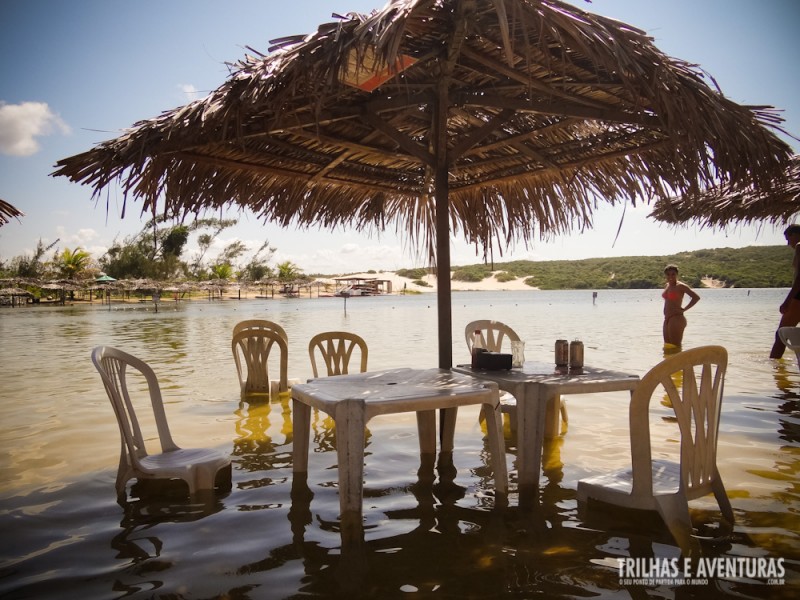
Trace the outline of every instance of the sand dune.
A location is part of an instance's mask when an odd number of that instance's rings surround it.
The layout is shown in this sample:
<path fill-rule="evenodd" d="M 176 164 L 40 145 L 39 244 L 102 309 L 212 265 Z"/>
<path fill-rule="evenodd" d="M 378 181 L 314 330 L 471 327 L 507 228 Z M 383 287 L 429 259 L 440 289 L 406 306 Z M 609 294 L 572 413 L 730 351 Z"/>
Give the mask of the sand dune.
<path fill-rule="evenodd" d="M 371 278 L 391 281 L 393 293 L 399 293 L 404 289 L 426 293 L 437 292 L 437 278 L 433 275 L 427 275 L 423 280 L 430 286 L 422 286 L 415 284 L 413 280 L 400 276 L 394 272 L 384 271 L 386 272 L 358 273 L 338 276 L 338 277 Z M 491 276 L 479 282 L 468 282 L 451 280 L 451 290 L 456 291 L 495 291 L 528 290 L 537 289 L 524 284 L 525 277 L 505 282 L 500 282 L 494 277 L 497 272 L 493 272 Z M 319 282 L 334 284 L 335 275 L 328 278 L 317 278 Z"/>

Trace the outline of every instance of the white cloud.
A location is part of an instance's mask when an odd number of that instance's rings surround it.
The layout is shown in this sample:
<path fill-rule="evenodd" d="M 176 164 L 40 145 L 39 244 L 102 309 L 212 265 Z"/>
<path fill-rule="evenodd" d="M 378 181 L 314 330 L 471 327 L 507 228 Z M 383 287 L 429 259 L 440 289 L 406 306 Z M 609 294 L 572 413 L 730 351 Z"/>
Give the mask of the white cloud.
<path fill-rule="evenodd" d="M 88 246 L 89 242 L 96 240 L 99 236 L 97 232 L 93 229 L 89 228 L 83 228 L 78 230 L 77 234 L 76 234 L 70 238 L 75 241 L 74 242 L 84 247 Z"/>
<path fill-rule="evenodd" d="M 179 84 L 179 88 L 186 98 L 188 102 L 197 99 L 200 95 L 198 91 L 194 85 L 190 84 Z"/>
<path fill-rule="evenodd" d="M 13 156 L 29 156 L 35 154 L 40 148 L 37 138 L 57 132 L 67 135 L 70 131 L 69 126 L 43 102 L 25 102 L 18 104 L 10 104 L 0 101 L 0 153 Z"/>
<path fill-rule="evenodd" d="M 101 236 L 94 228 L 82 228 L 74 233 L 68 231 L 66 227 L 60 225 L 55 228 L 58 241 L 54 249 L 61 251 L 66 248 L 73 250 L 76 248 L 81 248 L 91 254 L 98 259 L 107 249 L 102 240 L 98 241 Z"/>

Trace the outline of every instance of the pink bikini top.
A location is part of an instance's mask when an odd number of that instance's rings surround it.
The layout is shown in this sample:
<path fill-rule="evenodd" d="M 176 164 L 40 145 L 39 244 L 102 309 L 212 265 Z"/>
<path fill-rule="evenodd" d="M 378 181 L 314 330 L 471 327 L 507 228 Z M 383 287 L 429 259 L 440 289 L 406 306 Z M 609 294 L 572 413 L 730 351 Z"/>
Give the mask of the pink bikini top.
<path fill-rule="evenodd" d="M 681 297 L 681 292 L 677 290 L 669 291 L 666 288 L 662 294 L 662 296 L 665 300 L 672 301 L 679 301 Z"/>

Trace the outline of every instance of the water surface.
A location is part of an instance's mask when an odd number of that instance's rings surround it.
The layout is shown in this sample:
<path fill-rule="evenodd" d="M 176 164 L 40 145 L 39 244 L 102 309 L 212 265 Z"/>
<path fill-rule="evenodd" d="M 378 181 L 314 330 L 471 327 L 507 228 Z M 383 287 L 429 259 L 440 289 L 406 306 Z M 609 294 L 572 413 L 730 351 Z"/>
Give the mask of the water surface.
<path fill-rule="evenodd" d="M 694 522 L 706 539 L 702 548 L 706 556 L 783 558 L 789 571 L 784 586 L 768 587 L 759 582 L 714 579 L 706 587 L 622 586 L 615 567 L 618 556 L 675 557 L 680 553 L 658 519 L 577 510 L 577 480 L 629 464 L 626 393 L 568 396 L 569 430 L 545 449 L 540 506 L 531 512 L 516 509 L 515 438 L 506 432 L 512 492 L 508 509 L 496 510 L 486 450 L 475 409 L 460 411 L 453 464 L 421 464 L 413 415 L 380 417 L 370 422 L 365 456 L 364 544 L 343 548 L 339 530 L 335 438 L 329 418 L 314 419 L 307 482 L 294 480 L 291 470 L 292 439 L 290 402 L 241 403 L 230 347 L 232 325 L 247 318 L 266 318 L 282 324 L 289 336 L 289 377 L 310 378 L 307 340 L 322 330 L 348 330 L 369 342 L 369 369 L 437 366 L 436 295 L 353 298 L 322 298 L 168 302 L 156 313 L 149 304 L 0 309 L 0 528 L 0 598 L 271 598 L 359 596 L 379 598 L 687 598 L 796 597 L 800 575 L 799 519 L 800 376 L 794 355 L 778 361 L 767 359 L 785 290 L 701 290 L 702 301 L 689 312 L 684 347 L 718 343 L 728 348 L 730 359 L 717 460 L 738 521 L 730 536 L 719 531 L 717 507 L 711 499 L 692 502 Z M 661 300 L 657 290 L 601 291 L 593 304 L 591 291 L 532 292 L 457 292 L 453 294 L 454 360 L 467 362 L 464 326 L 473 319 L 492 318 L 508 323 L 522 336 L 529 359 L 550 360 L 555 338 L 583 339 L 587 364 L 641 374 L 662 359 Z M 114 345 L 150 362 L 160 379 L 174 438 L 181 446 L 213 446 L 233 456 L 233 490 L 204 503 L 190 503 L 175 485 L 155 492 L 136 485 L 123 507 L 116 503 L 114 485 L 119 449 L 118 427 L 89 355 L 93 346 Z M 675 443 L 667 407 L 654 408 L 654 439 Z"/>

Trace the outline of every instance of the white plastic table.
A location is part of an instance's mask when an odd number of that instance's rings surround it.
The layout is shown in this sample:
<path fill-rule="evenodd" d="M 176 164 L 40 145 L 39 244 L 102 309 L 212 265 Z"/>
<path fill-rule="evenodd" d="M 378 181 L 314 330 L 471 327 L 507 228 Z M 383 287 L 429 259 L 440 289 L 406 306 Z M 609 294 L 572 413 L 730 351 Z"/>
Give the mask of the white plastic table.
<path fill-rule="evenodd" d="M 622 372 L 595 368 L 587 366 L 575 371 L 540 362 L 525 362 L 523 367 L 497 371 L 473 370 L 470 365 L 459 365 L 451 369 L 457 373 L 469 375 L 478 379 L 497 383 L 500 389 L 513 395 L 517 402 L 517 442 L 518 450 L 517 461 L 520 504 L 526 505 L 532 502 L 538 489 L 544 440 L 557 432 L 557 422 L 546 428 L 546 416 L 548 412 L 555 421 L 559 418 L 558 404 L 561 393 L 576 394 L 616 391 L 633 391 L 639 383 L 639 376 Z"/>
<path fill-rule="evenodd" d="M 371 418 L 378 415 L 416 411 L 420 443 L 420 452 L 425 453 L 436 453 L 436 410 L 478 404 L 483 405 L 487 423 L 491 466 L 494 472 L 496 493 L 505 499 L 508 492 L 508 481 L 502 432 L 502 417 L 497 384 L 457 374 L 447 369 L 395 369 L 383 371 L 319 378 L 292 387 L 294 440 L 293 447 L 293 473 L 307 473 L 311 407 L 322 410 L 334 419 L 336 427 L 339 479 L 340 508 L 343 515 L 350 513 L 361 514 L 362 507 L 365 428 Z M 442 452 L 453 452 L 453 441 L 451 437 L 442 441 Z"/>

